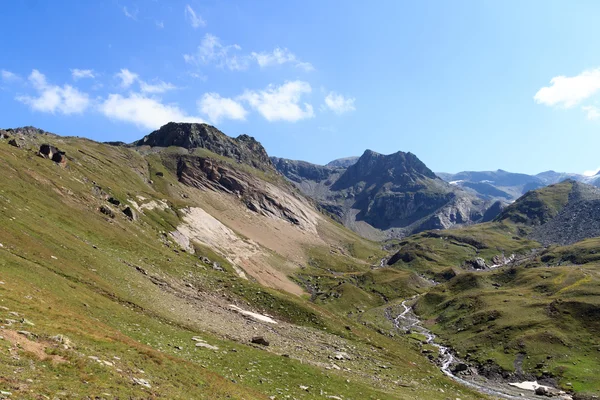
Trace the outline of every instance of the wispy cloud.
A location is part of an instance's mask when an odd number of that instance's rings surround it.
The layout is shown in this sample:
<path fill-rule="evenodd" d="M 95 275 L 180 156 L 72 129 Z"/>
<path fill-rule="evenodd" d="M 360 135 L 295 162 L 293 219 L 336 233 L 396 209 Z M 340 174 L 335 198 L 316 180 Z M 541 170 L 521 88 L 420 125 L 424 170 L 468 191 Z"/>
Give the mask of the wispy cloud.
<path fill-rule="evenodd" d="M 536 103 L 551 106 L 561 106 L 565 108 L 571 108 L 579 104 L 593 95 L 600 90 L 600 68 L 596 69 L 584 71 L 578 75 L 570 77 L 562 76 L 557 76 L 551 79 L 550 86 L 541 88 L 535 95 L 534 99 Z"/>
<path fill-rule="evenodd" d="M 141 91 L 140 92 L 153 94 L 164 93 L 168 91 L 176 89 L 177 87 L 171 83 L 160 80 L 154 80 L 151 84 L 141 79 L 138 74 L 131 71 L 127 69 L 121 69 L 115 76 L 121 80 L 120 87 L 124 89 L 130 88 L 133 84 L 137 82 Z"/>
<path fill-rule="evenodd" d="M 95 78 L 95 74 L 93 70 L 89 69 L 71 69 L 72 78 L 75 80 L 83 79 L 87 78 L 91 78 L 91 79 Z"/>
<path fill-rule="evenodd" d="M 119 94 L 110 94 L 99 106 L 99 111 L 108 118 L 125 122 L 132 123 L 142 128 L 151 129 L 156 129 L 169 122 L 194 122 L 201 123 L 205 121 L 202 118 L 188 115 L 175 104 L 164 104 L 159 99 L 148 97 L 142 94 L 132 93 L 127 96 L 123 96 Z"/>
<path fill-rule="evenodd" d="M 355 111 L 355 98 L 348 98 L 336 93 L 332 91 L 325 98 L 325 106 L 336 114 L 340 115 L 348 112 Z"/>
<path fill-rule="evenodd" d="M 1 71 L 0 69 L 0 76 L 2 79 L 2 81 L 9 83 L 9 82 L 13 82 L 20 81 L 21 77 L 18 75 L 10 71 L 2 69 Z"/>
<path fill-rule="evenodd" d="M 595 120 L 599 118 L 600 118 L 600 108 L 599 108 L 595 106 L 581 106 L 582 110 L 586 113 L 586 116 L 588 120 Z"/>
<path fill-rule="evenodd" d="M 301 81 L 291 81 L 279 86 L 269 85 L 265 90 L 255 91 L 246 90 L 238 99 L 246 101 L 249 105 L 260 113 L 263 117 L 269 121 L 282 121 L 295 122 L 304 119 L 314 117 L 314 111 L 312 105 L 308 103 L 301 104 L 301 100 L 303 95 L 311 93 L 312 89 L 309 83 Z"/>
<path fill-rule="evenodd" d="M 38 96 L 31 96 L 23 95 L 15 97 L 17 100 L 29 106 L 34 110 L 39 112 L 70 114 L 81 113 L 87 109 L 90 103 L 88 95 L 69 85 L 60 86 L 48 84 L 45 76 L 34 68 L 28 79 L 33 88 L 38 92 Z"/>
<path fill-rule="evenodd" d="M 137 21 L 137 16 L 139 12 L 139 11 L 137 8 L 133 11 L 128 10 L 128 9 L 125 5 L 124 7 L 123 5 L 122 10 L 125 16 L 135 21 Z"/>
<path fill-rule="evenodd" d="M 132 72 L 127 69 L 121 69 L 119 73 L 116 74 L 116 78 L 117 76 L 121 81 L 121 82 L 120 86 L 123 88 L 127 88 L 131 86 L 138 78 L 138 74 Z"/>
<path fill-rule="evenodd" d="M 248 57 L 241 56 L 235 53 L 242 49 L 238 44 L 229 45 L 223 45 L 217 36 L 210 34 L 205 34 L 195 54 L 184 54 L 184 59 L 187 63 L 196 64 L 214 64 L 218 67 L 223 68 L 227 68 L 230 70 L 243 70 L 247 68 L 249 61 Z"/>
<path fill-rule="evenodd" d="M 252 63 L 256 62 L 261 68 L 265 68 L 277 65 L 290 64 L 305 71 L 313 71 L 314 68 L 311 63 L 299 60 L 298 57 L 286 48 L 276 48 L 270 52 L 261 52 L 241 53 L 242 48 L 238 44 L 224 45 L 220 38 L 212 34 L 206 33 L 203 38 L 195 53 L 184 54 L 183 57 L 186 63 L 207 65 L 212 64 L 220 68 L 226 68 L 233 71 L 239 71 L 246 70 Z"/>
<path fill-rule="evenodd" d="M 311 63 L 300 61 L 297 56 L 286 48 L 281 48 L 277 47 L 271 52 L 252 52 L 251 57 L 255 59 L 261 68 L 289 63 L 308 72 L 315 70 Z"/>
<path fill-rule="evenodd" d="M 162 21 L 155 21 L 155 24 L 158 29 L 163 29 L 164 27 L 164 22 Z"/>
<path fill-rule="evenodd" d="M 155 83 L 149 83 L 140 80 L 139 82 L 141 91 L 147 93 L 163 93 L 172 90 L 176 89 L 176 86 L 170 83 L 162 81 L 158 81 Z"/>
<path fill-rule="evenodd" d="M 216 93 L 206 93 L 198 102 L 199 111 L 208 116 L 208 117 L 211 122 L 216 123 L 224 119 L 245 120 L 247 113 L 246 109 L 238 102 L 230 98 L 224 98 Z"/>
<path fill-rule="evenodd" d="M 190 22 L 191 26 L 195 29 L 206 26 L 206 23 L 200 15 L 196 14 L 196 13 L 188 3 L 185 8 L 185 13 L 186 19 Z"/>

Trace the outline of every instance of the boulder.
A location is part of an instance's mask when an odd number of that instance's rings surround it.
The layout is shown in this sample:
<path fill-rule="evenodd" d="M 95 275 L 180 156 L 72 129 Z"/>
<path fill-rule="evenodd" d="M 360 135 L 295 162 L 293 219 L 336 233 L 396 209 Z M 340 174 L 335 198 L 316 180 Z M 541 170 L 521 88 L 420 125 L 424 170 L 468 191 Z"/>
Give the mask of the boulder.
<path fill-rule="evenodd" d="M 131 207 L 127 206 L 123 211 L 123 212 L 129 219 L 133 221 L 137 220 L 137 215 L 133 209 Z"/>
<path fill-rule="evenodd" d="M 270 344 L 271 343 L 262 336 L 256 336 L 251 339 L 251 341 L 252 343 L 257 344 L 264 346 L 269 346 Z"/>
<path fill-rule="evenodd" d="M 452 368 L 452 372 L 455 373 L 463 372 L 468 370 L 468 365 L 464 363 L 458 363 Z"/>
<path fill-rule="evenodd" d="M 22 147 L 20 143 L 18 143 L 16 139 L 12 139 L 10 140 L 9 140 L 8 144 L 15 147 L 20 148 Z"/>
<path fill-rule="evenodd" d="M 548 389 L 544 386 L 538 386 L 535 390 L 535 394 L 537 395 L 544 396 L 548 396 L 549 394 L 549 393 Z"/>
<path fill-rule="evenodd" d="M 109 197 L 107 201 L 112 204 L 118 206 L 122 203 L 117 199 L 113 197 Z"/>
<path fill-rule="evenodd" d="M 99 208 L 99 210 L 100 212 L 110 217 L 111 218 L 115 218 L 115 216 L 114 212 L 110 207 L 103 205 Z"/>
<path fill-rule="evenodd" d="M 465 262 L 466 266 L 469 267 L 480 270 L 483 269 L 488 269 L 488 267 L 484 259 L 480 257 L 476 257 L 475 259 L 469 260 Z"/>

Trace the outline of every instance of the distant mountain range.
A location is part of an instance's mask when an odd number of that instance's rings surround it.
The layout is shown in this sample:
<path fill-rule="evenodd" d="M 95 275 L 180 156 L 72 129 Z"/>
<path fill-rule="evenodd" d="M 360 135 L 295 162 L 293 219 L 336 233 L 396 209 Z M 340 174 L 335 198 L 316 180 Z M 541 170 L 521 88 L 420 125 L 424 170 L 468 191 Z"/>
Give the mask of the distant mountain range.
<path fill-rule="evenodd" d="M 513 173 L 502 170 L 495 171 L 465 171 L 454 174 L 444 173 L 437 173 L 438 176 L 453 185 L 459 186 L 468 191 L 484 199 L 492 199 L 510 202 L 515 200 L 529 191 L 564 181 L 568 179 L 596 186 L 600 186 L 600 175 L 588 176 L 572 173 L 566 173 L 551 171 L 544 172 L 534 175 L 530 175 L 519 173 Z"/>

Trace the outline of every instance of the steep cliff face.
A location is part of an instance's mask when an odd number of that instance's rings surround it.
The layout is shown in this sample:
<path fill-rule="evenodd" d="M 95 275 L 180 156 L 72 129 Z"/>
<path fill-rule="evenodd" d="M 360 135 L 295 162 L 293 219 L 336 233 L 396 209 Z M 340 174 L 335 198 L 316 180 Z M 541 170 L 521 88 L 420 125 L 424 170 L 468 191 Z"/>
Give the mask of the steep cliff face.
<path fill-rule="evenodd" d="M 367 149 L 360 158 L 345 168 L 315 165 L 300 161 L 277 159 L 274 163 L 277 169 L 295 184 L 302 192 L 316 200 L 323 209 L 336 216 L 347 226 L 364 236 L 374 239 L 389 237 L 398 237 L 428 229 L 441 229 L 480 221 L 489 203 L 448 184 L 436 176 L 418 157 L 411 153 L 398 152 L 390 155 L 383 155 Z"/>
<path fill-rule="evenodd" d="M 220 191 L 237 196 L 246 206 L 251 211 L 267 217 L 280 218 L 308 231 L 316 231 L 313 213 L 307 212 L 306 199 L 295 196 L 284 187 L 280 187 L 261 180 L 250 174 L 234 168 L 225 162 L 208 158 L 180 154 L 177 158 L 177 176 L 180 182 L 188 186 L 208 190 Z"/>
<path fill-rule="evenodd" d="M 274 168 L 264 147 L 252 137 L 247 135 L 241 135 L 236 138 L 231 138 L 213 126 L 207 124 L 171 122 L 134 143 L 135 146 L 165 147 L 175 146 L 187 149 L 204 148 L 218 155 L 230 158 L 264 171 L 270 170 Z"/>

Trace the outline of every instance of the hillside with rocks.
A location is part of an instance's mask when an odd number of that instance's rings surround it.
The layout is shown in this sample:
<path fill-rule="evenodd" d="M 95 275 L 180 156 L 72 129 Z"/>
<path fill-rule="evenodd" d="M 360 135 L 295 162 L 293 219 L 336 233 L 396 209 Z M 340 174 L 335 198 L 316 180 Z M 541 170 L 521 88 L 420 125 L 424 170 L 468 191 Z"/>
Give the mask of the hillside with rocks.
<path fill-rule="evenodd" d="M 207 125 L 169 124 L 134 145 L 104 144 L 76 137 L 63 137 L 28 128 L 7 130 L 0 142 L 0 221 L 0 345 L 0 397 L 17 398 L 184 398 L 213 399 L 324 398 L 443 399 L 448 395 L 473 400 L 481 396 L 446 377 L 406 336 L 360 312 L 385 305 L 384 300 L 367 286 L 354 282 L 357 276 L 372 276 L 370 268 L 386 255 L 379 244 L 365 240 L 331 220 L 274 169 L 260 144 L 245 135 L 234 139 Z M 417 275 L 392 270 L 393 282 L 421 281 Z M 55 153 L 62 155 L 60 161 L 53 161 Z"/>
<path fill-rule="evenodd" d="M 9 350 L 0 356 L 0 390 L 15 398 L 64 396 L 71 392 L 81 397 L 176 398 L 329 398 L 426 399 L 537 398 L 532 389 L 509 385 L 535 380 L 546 394 L 563 400 L 596 394 L 597 378 L 586 369 L 600 367 L 590 351 L 597 331 L 597 237 L 599 189 L 570 180 L 529 192 L 511 205 L 483 200 L 441 180 L 411 152 L 383 155 L 368 150 L 358 159 L 343 160 L 326 166 L 269 157 L 260 143 L 245 134 L 233 139 L 211 125 L 170 123 L 133 144 L 96 142 L 76 137 L 63 137 L 30 127 L 2 130 L 0 162 L 5 172 L 0 178 L 0 215 L 4 228 L 0 233 L 0 342 Z M 355 233 L 390 240 L 378 244 Z M 566 350 L 565 343 L 573 343 L 577 351 Z M 549 344 L 541 349 L 537 344 L 542 338 Z"/>
<path fill-rule="evenodd" d="M 586 239 L 600 236 L 600 188 L 571 180 L 566 180 L 558 184 L 553 185 L 528 193 L 506 209 L 496 219 L 500 221 L 507 220 L 524 224 L 530 228 L 531 232 L 529 236 L 545 245 L 555 244 L 566 245 L 572 244 Z"/>

